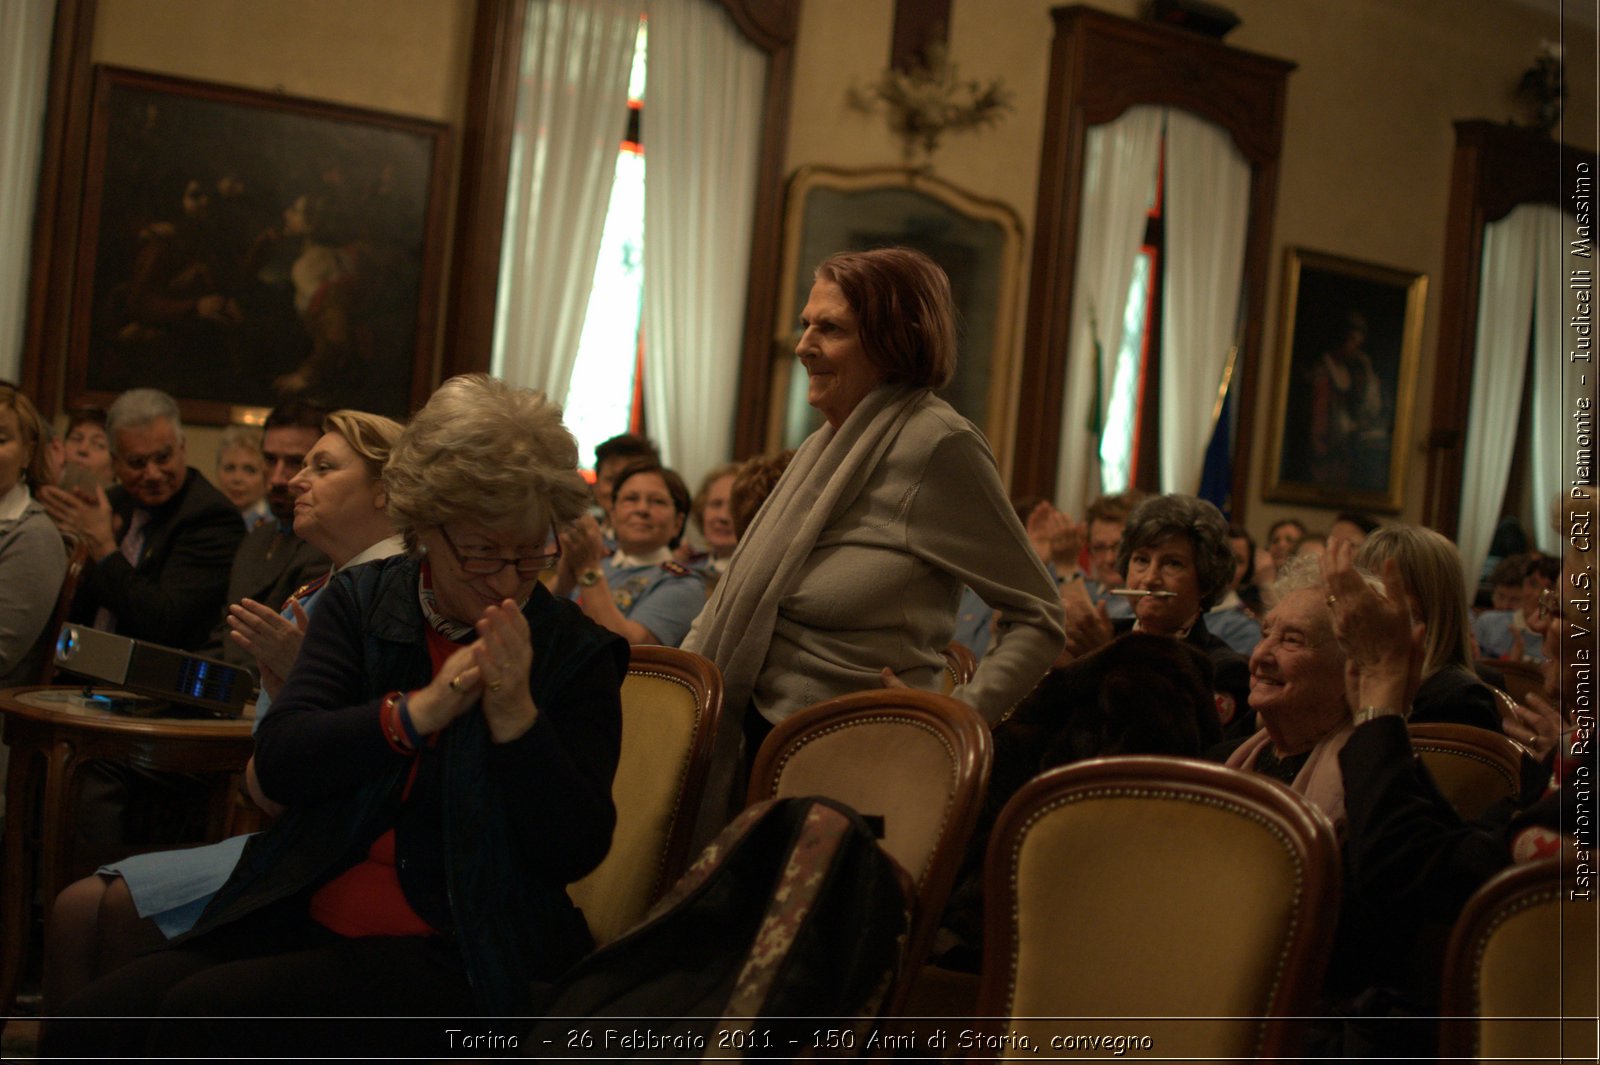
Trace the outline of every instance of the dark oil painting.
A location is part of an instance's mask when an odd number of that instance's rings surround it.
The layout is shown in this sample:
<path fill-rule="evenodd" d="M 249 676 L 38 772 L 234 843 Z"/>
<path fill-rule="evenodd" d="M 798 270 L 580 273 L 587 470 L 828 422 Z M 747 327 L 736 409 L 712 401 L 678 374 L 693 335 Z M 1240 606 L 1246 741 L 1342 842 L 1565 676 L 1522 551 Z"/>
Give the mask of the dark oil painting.
<path fill-rule="evenodd" d="M 178 397 L 192 420 L 222 422 L 229 406 L 269 406 L 293 396 L 403 417 L 425 387 L 431 367 L 447 131 L 437 123 L 102 67 L 97 72 L 68 391 L 81 397 L 107 397 L 133 386 L 161 387 Z"/>

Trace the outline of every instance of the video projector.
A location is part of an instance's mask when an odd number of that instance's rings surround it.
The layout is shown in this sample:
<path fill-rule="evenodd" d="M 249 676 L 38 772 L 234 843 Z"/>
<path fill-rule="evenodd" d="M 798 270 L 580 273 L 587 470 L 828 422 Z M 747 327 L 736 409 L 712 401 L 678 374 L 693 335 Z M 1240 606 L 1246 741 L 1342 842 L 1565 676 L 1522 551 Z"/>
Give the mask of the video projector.
<path fill-rule="evenodd" d="M 250 672 L 218 660 L 105 632 L 69 622 L 61 628 L 54 652 L 57 667 L 95 683 L 102 683 L 158 700 L 168 701 L 215 716 L 238 717 L 254 693 L 255 682 Z M 137 709 L 114 705 L 110 708 L 139 713 Z"/>

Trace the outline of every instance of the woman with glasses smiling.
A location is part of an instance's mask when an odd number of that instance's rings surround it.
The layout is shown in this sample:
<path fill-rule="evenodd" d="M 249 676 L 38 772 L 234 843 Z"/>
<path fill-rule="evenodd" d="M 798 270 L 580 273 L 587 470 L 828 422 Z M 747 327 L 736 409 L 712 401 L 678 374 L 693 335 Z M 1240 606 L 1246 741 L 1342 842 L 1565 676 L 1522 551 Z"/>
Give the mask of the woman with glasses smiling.
<path fill-rule="evenodd" d="M 704 574 L 675 560 L 672 553 L 679 544 L 692 503 L 686 484 L 676 472 L 649 461 L 629 465 L 614 480 L 612 518 L 617 549 L 605 558 L 598 527 L 589 516 L 572 525 L 562 537 L 564 554 L 555 585 L 556 594 L 571 595 L 591 619 L 635 644 L 679 645 L 707 600 Z"/>
<path fill-rule="evenodd" d="M 411 553 L 339 574 L 321 594 L 300 654 L 257 737 L 255 770 L 262 793 L 286 809 L 270 828 L 247 844 L 236 871 L 188 935 L 109 974 L 66 1003 L 63 1014 L 117 1019 L 86 1026 L 57 1020 L 46 1033 L 45 1047 L 57 1054 L 225 1055 L 244 1045 L 261 1054 L 407 1056 L 436 1043 L 449 1018 L 526 1016 L 534 1012 L 534 985 L 551 980 L 592 946 L 587 928 L 564 888 L 598 864 L 608 849 L 615 816 L 610 791 L 620 743 L 620 685 L 627 666 L 627 645 L 539 584 L 539 573 L 554 562 L 549 530 L 585 512 L 589 494 L 576 472 L 577 445 L 546 398 L 476 374 L 447 381 L 408 426 L 383 471 L 387 506 Z M 393 1017 L 388 1023 L 306 1025 L 283 1018 Z"/>

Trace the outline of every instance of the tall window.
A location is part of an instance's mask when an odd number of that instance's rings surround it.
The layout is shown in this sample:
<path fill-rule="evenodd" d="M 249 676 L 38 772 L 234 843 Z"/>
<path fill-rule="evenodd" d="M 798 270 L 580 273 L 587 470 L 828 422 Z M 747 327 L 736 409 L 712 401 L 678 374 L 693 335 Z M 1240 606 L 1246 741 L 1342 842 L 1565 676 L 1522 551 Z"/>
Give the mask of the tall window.
<path fill-rule="evenodd" d="M 1103 491 L 1113 494 L 1134 487 L 1146 487 L 1144 472 L 1156 450 L 1154 404 L 1159 362 L 1163 230 L 1162 217 L 1162 168 L 1159 164 L 1151 183 L 1150 202 L 1141 250 L 1135 262 L 1124 311 L 1122 339 L 1112 365 L 1112 381 L 1100 438 Z"/>
<path fill-rule="evenodd" d="M 1153 180 L 1145 230 L 1124 306 L 1121 341 L 1112 363 L 1112 379 L 1100 436 L 1101 475 L 1104 492 L 1113 493 L 1135 488 L 1151 492 L 1161 492 L 1161 423 L 1160 412 L 1163 302 L 1167 258 L 1165 213 L 1166 142 L 1164 136 L 1158 164 Z M 1226 398 L 1231 394 L 1231 376 L 1226 376 L 1213 413 L 1215 430 L 1209 441 L 1199 494 L 1228 512 L 1231 499 L 1232 413 Z"/>
<path fill-rule="evenodd" d="M 642 366 L 641 318 L 643 291 L 645 160 L 641 130 L 646 87 L 646 22 L 641 18 L 634 54 L 625 134 L 619 148 L 602 243 L 580 340 L 577 360 L 563 406 L 567 425 L 577 438 L 580 456 L 586 461 L 600 442 L 617 434 L 641 428 L 638 373 Z"/>

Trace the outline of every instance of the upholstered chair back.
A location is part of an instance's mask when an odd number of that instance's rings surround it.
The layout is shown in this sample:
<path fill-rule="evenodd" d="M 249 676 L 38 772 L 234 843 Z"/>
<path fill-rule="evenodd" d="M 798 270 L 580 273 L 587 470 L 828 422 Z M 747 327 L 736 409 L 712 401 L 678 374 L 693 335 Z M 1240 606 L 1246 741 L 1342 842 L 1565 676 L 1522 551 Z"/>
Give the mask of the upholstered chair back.
<path fill-rule="evenodd" d="M 569 894 L 584 913 L 598 945 L 609 942 L 635 924 L 688 865 L 690 837 L 710 761 L 711 746 L 722 707 L 722 677 L 713 663 L 698 654 L 666 646 L 635 646 L 622 688 L 622 745 L 612 791 L 618 814 L 610 851 L 600 866 L 569 888 Z"/>
<path fill-rule="evenodd" d="M 814 705 L 786 719 L 768 737 L 758 754 L 750 781 L 749 802 L 778 797 L 821 795 L 846 803 L 865 816 L 882 820 L 882 846 L 910 874 L 917 887 L 916 906 L 902 972 L 914 972 L 926 955 L 982 803 L 993 757 L 989 728 L 972 708 L 945 695 L 904 688 L 888 688 L 851 694 Z M 891 994 L 889 1010 L 894 1010 L 898 995 Z"/>
<path fill-rule="evenodd" d="M 1466 905 L 1452 933 L 1446 957 L 1441 1009 L 1445 1017 L 1441 1033 L 1441 1059 L 1483 1061 L 1600 1061 L 1595 1025 L 1597 905 L 1592 887 L 1580 887 L 1574 868 L 1563 878 L 1560 858 L 1552 858 L 1507 869 L 1484 885 Z"/>
<path fill-rule="evenodd" d="M 1095 759 L 1048 771 L 1025 785 L 1003 809 L 990 840 L 985 869 L 985 946 L 978 1009 L 995 1034 L 1026 1035 L 1036 1047 L 1085 1034 L 1084 1023 L 1044 1018 L 1095 1018 L 1095 1034 L 1150 1037 L 1152 1044 L 1124 1047 L 1129 1058 L 1157 1050 L 1161 1058 L 1239 1058 L 1292 1055 L 1302 1033 L 1290 1018 L 1306 1014 L 1321 979 L 1336 919 L 1340 871 L 1334 832 L 1325 817 L 1301 797 L 1267 778 L 1187 759 L 1138 756 Z"/>
<path fill-rule="evenodd" d="M 1442 792 L 1464 819 L 1475 820 L 1498 801 L 1516 794 L 1520 791 L 1522 748 L 1504 735 L 1473 726 L 1454 723 L 1432 722 L 1409 725 L 1413 748 Z"/>

